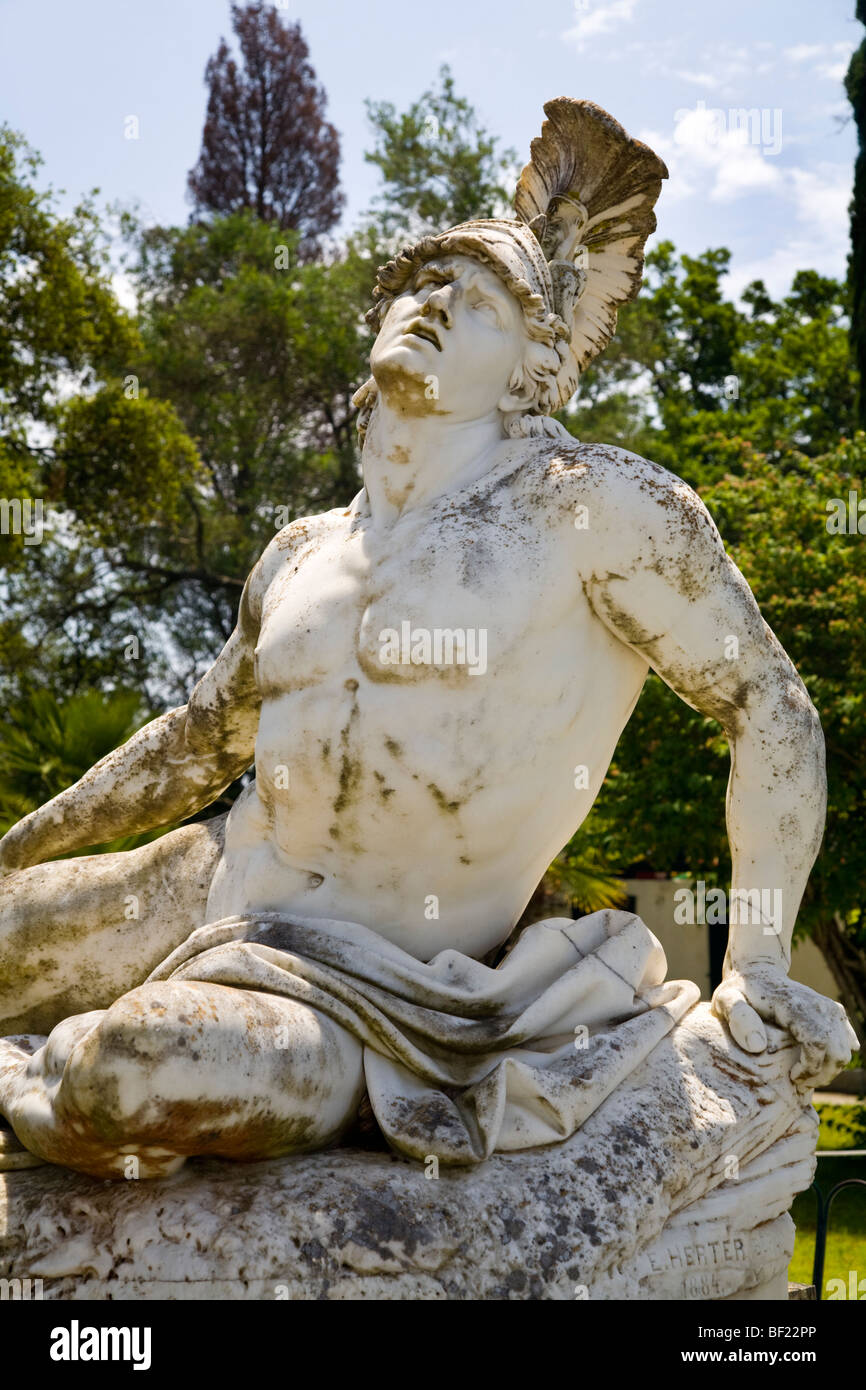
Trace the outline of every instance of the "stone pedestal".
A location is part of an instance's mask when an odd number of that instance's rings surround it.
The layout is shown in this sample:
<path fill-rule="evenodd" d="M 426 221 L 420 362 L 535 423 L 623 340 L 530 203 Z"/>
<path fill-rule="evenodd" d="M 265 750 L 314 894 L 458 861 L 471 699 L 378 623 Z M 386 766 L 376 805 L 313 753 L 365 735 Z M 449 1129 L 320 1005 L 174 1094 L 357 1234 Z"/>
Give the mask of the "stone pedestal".
<path fill-rule="evenodd" d="M 198 1159 L 174 1177 L 158 1183 L 102 1183 L 54 1167 L 7 1173 L 0 1180 L 0 1271 L 5 1278 L 40 1280 L 46 1299 L 583 1299 L 697 1299 L 787 1297 L 786 1272 L 793 1245 L 793 1224 L 786 1213 L 748 1228 L 750 1216 L 711 1218 L 703 1203 L 671 1220 L 643 1250 L 598 1272 L 601 1232 L 583 1182 L 576 1182 L 572 1141 L 545 1154 L 496 1157 L 481 1172 L 443 1172 L 437 1180 L 397 1156 L 352 1150 L 245 1166 Z"/>
<path fill-rule="evenodd" d="M 561 1145 L 494 1157 L 475 1168 L 449 1169 L 417 1164 L 380 1149 L 345 1148 L 251 1165 L 197 1159 L 165 1181 L 102 1182 L 52 1166 L 0 1175 L 0 1277 L 42 1280 L 42 1297 L 61 1299 L 555 1299 L 698 1300 L 784 1298 L 795 1229 L 787 1211 L 794 1195 L 812 1180 L 817 1122 L 814 1110 L 797 1098 L 785 1071 L 797 1050 L 787 1046 L 756 1060 L 738 1052 L 702 1007 L 570 1138 Z"/>

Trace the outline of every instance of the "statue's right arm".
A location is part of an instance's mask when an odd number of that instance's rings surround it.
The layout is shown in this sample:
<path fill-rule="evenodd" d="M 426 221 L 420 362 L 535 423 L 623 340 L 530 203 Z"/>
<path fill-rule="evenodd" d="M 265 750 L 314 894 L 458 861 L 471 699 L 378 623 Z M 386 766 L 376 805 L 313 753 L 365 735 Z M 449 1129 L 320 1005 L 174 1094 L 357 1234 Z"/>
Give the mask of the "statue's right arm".
<path fill-rule="evenodd" d="M 253 762 L 260 703 L 254 675 L 255 648 L 260 628 L 264 555 L 251 573 L 244 588 L 236 628 L 214 664 L 195 687 L 187 703 L 155 719 L 98 762 L 79 781 L 19 821 L 0 841 L 0 876 L 90 846 L 185 819 L 208 805 Z"/>

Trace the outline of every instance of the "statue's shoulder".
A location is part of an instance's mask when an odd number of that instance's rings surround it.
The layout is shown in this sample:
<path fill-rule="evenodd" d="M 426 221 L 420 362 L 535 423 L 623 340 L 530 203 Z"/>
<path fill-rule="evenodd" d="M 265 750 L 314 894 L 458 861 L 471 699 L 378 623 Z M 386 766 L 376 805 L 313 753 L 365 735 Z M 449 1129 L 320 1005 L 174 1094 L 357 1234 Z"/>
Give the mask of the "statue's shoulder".
<path fill-rule="evenodd" d="M 552 479 L 564 478 L 573 475 L 593 480 L 601 487 L 631 492 L 635 489 L 671 489 L 688 487 L 683 480 L 659 464 L 620 446 L 599 442 L 583 442 L 575 438 L 556 438 L 536 441 L 538 447 L 536 456 L 546 467 Z"/>
<path fill-rule="evenodd" d="M 251 573 L 249 582 L 253 591 L 262 597 L 280 571 L 294 563 L 301 553 L 310 543 L 314 545 L 336 530 L 356 505 L 356 500 L 348 507 L 338 507 L 329 511 L 295 519 L 278 531 L 265 548 Z"/>
<path fill-rule="evenodd" d="M 539 446 L 532 456 L 533 466 L 543 472 L 552 488 L 560 489 L 570 496 L 579 491 L 585 498 L 591 497 L 600 507 L 614 507 L 621 521 L 627 516 L 635 520 L 657 516 L 661 511 L 673 514 L 705 509 L 696 492 L 680 477 L 656 462 L 619 446 L 596 442 L 582 443 L 578 439 L 538 441 Z"/>
<path fill-rule="evenodd" d="M 295 553 L 300 547 L 309 542 L 313 542 L 329 534 L 340 525 L 342 518 L 350 515 L 355 504 L 354 502 L 347 507 L 338 507 L 328 511 L 294 519 L 277 533 L 265 552 L 272 551 L 275 556 L 285 556 L 289 553 Z"/>
<path fill-rule="evenodd" d="M 599 546 L 605 555 L 685 556 L 708 545 L 712 551 L 721 543 L 715 524 L 698 494 L 680 477 L 659 464 L 620 446 L 572 439 L 527 440 L 523 471 L 525 494 L 552 519 L 573 522 L 586 532 L 584 552 L 590 562 Z"/>

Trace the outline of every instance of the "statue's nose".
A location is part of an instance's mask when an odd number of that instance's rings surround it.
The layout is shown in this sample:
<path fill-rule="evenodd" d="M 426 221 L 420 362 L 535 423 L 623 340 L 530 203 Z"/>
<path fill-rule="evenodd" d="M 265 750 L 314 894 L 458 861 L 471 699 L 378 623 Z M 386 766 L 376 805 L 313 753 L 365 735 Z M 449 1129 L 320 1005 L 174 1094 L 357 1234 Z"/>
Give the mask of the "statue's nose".
<path fill-rule="evenodd" d="M 451 295 L 451 286 L 440 286 L 431 292 L 421 308 L 421 317 L 434 316 L 440 320 L 446 328 L 450 328 L 452 324 L 452 318 L 450 305 Z"/>

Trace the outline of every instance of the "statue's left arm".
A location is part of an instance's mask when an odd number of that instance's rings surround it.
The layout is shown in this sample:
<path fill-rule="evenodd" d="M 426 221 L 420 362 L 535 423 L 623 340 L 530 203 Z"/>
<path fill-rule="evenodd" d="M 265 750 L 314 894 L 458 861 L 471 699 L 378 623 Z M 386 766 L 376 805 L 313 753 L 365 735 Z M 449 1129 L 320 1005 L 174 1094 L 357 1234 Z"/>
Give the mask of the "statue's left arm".
<path fill-rule="evenodd" d="M 818 715 L 795 668 L 763 618 L 748 584 L 727 554 L 709 513 L 692 489 L 666 471 L 626 455 L 627 465 L 609 483 L 610 503 L 591 508 L 583 561 L 584 585 L 593 610 L 611 631 L 639 654 L 688 705 L 722 724 L 731 748 L 731 769 L 727 799 L 727 828 L 732 858 L 731 921 L 723 981 L 713 997 L 714 1010 L 726 1021 L 736 1042 L 753 1053 L 766 1047 L 765 1020 L 786 1027 L 803 1046 L 793 1077 L 803 1086 L 825 1083 L 845 1065 L 857 1040 L 841 1006 L 788 978 L 793 928 L 808 877 L 822 840 L 826 803 L 824 740 Z"/>

